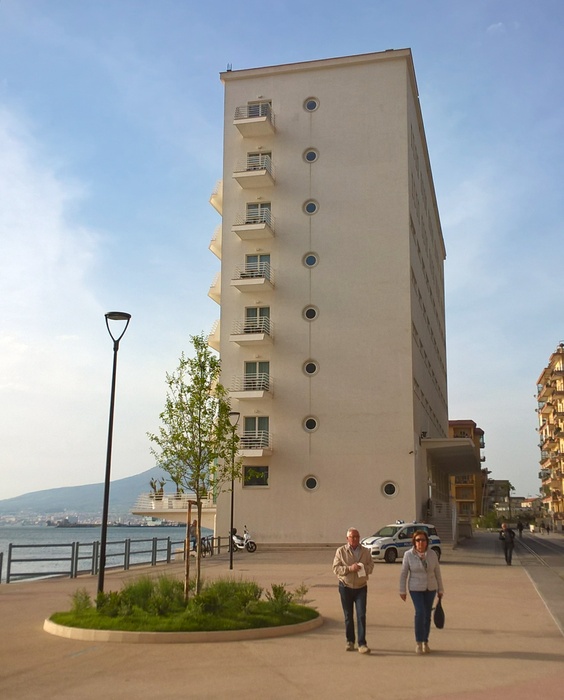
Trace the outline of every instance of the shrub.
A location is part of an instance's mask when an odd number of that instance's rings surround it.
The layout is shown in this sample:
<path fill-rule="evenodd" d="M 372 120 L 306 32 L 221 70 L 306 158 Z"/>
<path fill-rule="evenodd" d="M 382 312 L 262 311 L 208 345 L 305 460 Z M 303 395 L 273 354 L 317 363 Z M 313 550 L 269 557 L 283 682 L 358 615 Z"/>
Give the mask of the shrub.
<path fill-rule="evenodd" d="M 294 594 L 286 590 L 286 584 L 271 584 L 272 592 L 267 591 L 265 595 L 268 603 L 273 612 L 277 614 L 283 614 L 288 612 L 291 604 L 293 602 Z"/>
<path fill-rule="evenodd" d="M 91 599 L 89 594 L 85 588 L 81 588 L 76 591 L 71 597 L 72 601 L 71 611 L 74 613 L 80 613 L 84 612 L 93 608 L 93 603 Z"/>

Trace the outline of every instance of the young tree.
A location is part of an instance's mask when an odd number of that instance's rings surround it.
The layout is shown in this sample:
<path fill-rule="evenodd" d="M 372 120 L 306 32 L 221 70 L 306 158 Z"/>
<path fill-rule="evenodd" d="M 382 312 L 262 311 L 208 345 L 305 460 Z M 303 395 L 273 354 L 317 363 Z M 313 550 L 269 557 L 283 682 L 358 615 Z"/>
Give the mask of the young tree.
<path fill-rule="evenodd" d="M 174 483 L 188 493 L 193 493 L 197 508 L 198 531 L 197 535 L 196 594 L 201 590 L 201 523 L 202 501 L 212 491 L 217 494 L 225 483 L 239 477 L 239 464 L 232 465 L 231 456 L 235 447 L 233 440 L 238 441 L 229 421 L 229 403 L 226 389 L 219 383 L 220 361 L 210 350 L 204 336 L 190 336 L 195 356 L 187 358 L 182 352 L 176 371 L 166 375 L 167 393 L 165 408 L 160 414 L 161 426 L 157 434 L 147 433 L 154 446 L 151 451 L 164 471 L 168 473 Z M 187 522 L 186 543 L 185 595 L 188 599 L 189 573 L 189 523 Z"/>

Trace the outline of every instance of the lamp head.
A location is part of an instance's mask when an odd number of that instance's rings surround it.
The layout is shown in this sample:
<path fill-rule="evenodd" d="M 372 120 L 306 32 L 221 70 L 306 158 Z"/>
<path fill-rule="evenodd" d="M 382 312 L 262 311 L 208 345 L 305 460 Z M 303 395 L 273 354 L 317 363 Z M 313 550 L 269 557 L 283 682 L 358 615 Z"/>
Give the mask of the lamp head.
<path fill-rule="evenodd" d="M 110 335 L 116 347 L 119 342 L 125 333 L 129 324 L 131 318 L 131 314 L 124 312 L 117 312 L 109 312 L 105 314 L 106 326 Z M 126 323 L 120 335 L 116 338 L 113 334 L 110 328 L 109 321 L 122 321 Z"/>
<path fill-rule="evenodd" d="M 230 424 L 232 428 L 236 428 L 238 424 L 240 417 L 240 412 L 230 411 L 228 415 Z"/>

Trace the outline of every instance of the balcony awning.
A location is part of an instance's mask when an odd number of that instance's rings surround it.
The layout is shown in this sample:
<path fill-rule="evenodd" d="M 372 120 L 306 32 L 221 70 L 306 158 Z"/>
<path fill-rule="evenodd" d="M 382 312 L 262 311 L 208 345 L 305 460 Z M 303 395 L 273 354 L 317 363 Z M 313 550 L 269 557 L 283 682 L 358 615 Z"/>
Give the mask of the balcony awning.
<path fill-rule="evenodd" d="M 481 469 L 481 465 L 478 452 L 476 447 L 470 438 L 421 438 L 421 444 L 425 449 L 433 466 L 438 468 L 442 472 L 453 476 L 480 473 Z"/>

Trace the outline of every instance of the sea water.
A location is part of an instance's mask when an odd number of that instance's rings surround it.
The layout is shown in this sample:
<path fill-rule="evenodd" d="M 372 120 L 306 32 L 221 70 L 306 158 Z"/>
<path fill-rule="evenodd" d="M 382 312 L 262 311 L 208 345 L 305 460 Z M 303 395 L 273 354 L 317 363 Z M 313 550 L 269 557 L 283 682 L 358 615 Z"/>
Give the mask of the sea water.
<path fill-rule="evenodd" d="M 3 554 L 3 562 L 1 572 L 1 582 L 6 583 L 9 547 L 12 543 L 12 559 L 27 559 L 36 561 L 12 562 L 11 577 L 14 581 L 17 574 L 33 574 L 28 578 L 39 578 L 49 575 L 68 575 L 71 567 L 70 561 L 72 550 L 72 543 L 79 543 L 79 572 L 91 571 L 94 543 L 101 540 L 101 526 L 87 527 L 14 526 L 1 526 L 0 531 L 0 550 Z M 126 538 L 131 540 L 130 564 L 150 563 L 153 538 L 157 538 L 157 561 L 166 560 L 167 546 L 167 538 L 170 538 L 172 552 L 182 549 L 186 532 L 185 525 L 177 527 L 153 526 L 141 526 L 107 527 L 106 567 L 119 566 L 123 567 L 125 543 Z M 202 527 L 202 537 L 213 536 L 213 531 Z M 34 545 L 19 548 L 15 545 Z M 48 561 L 55 558 L 59 561 Z"/>

